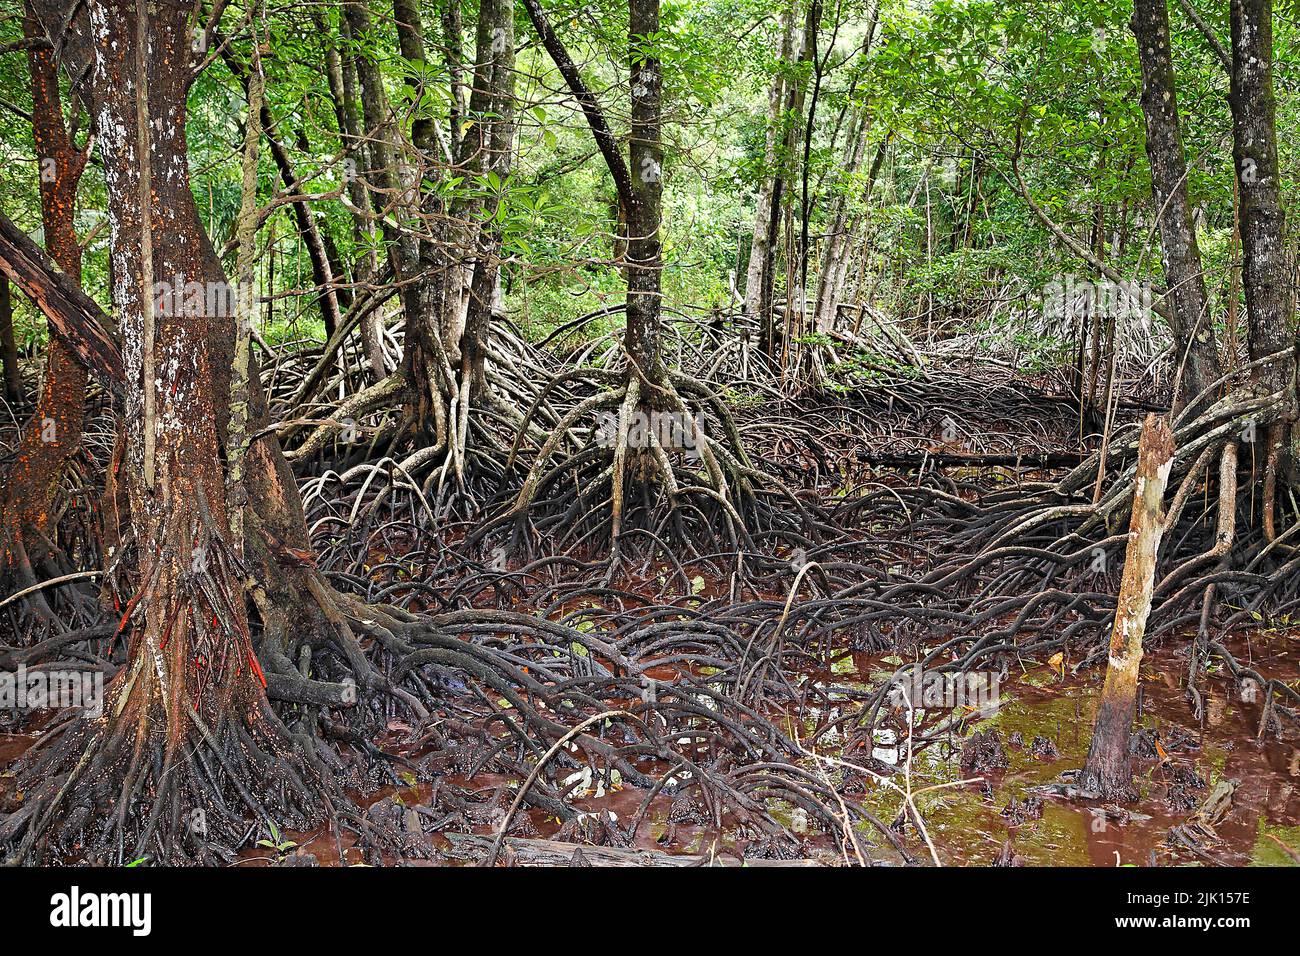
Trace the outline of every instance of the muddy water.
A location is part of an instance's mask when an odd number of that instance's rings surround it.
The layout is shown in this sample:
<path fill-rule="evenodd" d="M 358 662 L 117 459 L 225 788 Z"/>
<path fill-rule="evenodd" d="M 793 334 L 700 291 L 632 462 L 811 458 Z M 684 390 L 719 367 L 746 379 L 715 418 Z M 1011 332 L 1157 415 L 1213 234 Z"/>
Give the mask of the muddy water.
<path fill-rule="evenodd" d="M 1300 748 L 1295 733 L 1256 740 L 1262 701 L 1243 701 L 1233 683 L 1218 673 L 1205 680 L 1206 715 L 1203 727 L 1196 724 L 1185 691 L 1186 659 L 1169 643 L 1145 656 L 1142 668 L 1142 711 L 1137 723 L 1169 744 L 1168 759 L 1135 760 L 1140 801 L 1125 806 L 1127 820 L 1105 815 L 1100 801 L 1074 801 L 1055 796 L 1044 798 L 1042 818 L 1015 825 L 1001 814 L 1012 798 L 1024 801 L 1066 771 L 1081 768 L 1087 753 L 1093 712 L 1104 674 L 1100 669 L 1072 676 L 1067 660 L 1059 670 L 1041 664 L 1011 674 L 1001 683 L 1001 702 L 996 714 L 971 726 L 970 730 L 998 729 L 1005 743 L 1018 731 L 1025 746 L 1006 746 L 1009 768 L 984 774 L 993 794 L 974 784 L 938 791 L 917 798 L 922 818 L 944 865 L 992 864 L 1008 840 L 1025 865 L 1098 866 L 1205 863 L 1285 865 L 1291 860 L 1270 836 L 1300 850 Z M 1228 641 L 1229 650 L 1265 674 L 1294 682 L 1300 632 L 1258 632 Z M 1186 801 L 1202 802 L 1220 780 L 1240 780 L 1229 812 L 1215 828 L 1218 838 L 1204 841 L 1204 857 L 1169 843 L 1170 828 L 1186 823 L 1195 811 Z M 960 738 L 919 751 L 913 763 L 913 790 L 969 777 L 959 767 Z M 837 682 L 892 672 L 892 663 L 855 655 L 837 661 Z M 878 786 L 863 799 L 885 820 L 897 819 L 902 801 L 895 792 Z M 1205 789 L 1189 790 L 1181 803 L 1171 787 L 1175 767 L 1191 768 L 1208 784 Z M 1049 760 L 1033 756 L 1028 747 L 1036 735 L 1048 738 L 1060 752 Z M 914 829 L 908 828 L 909 843 L 929 855 Z M 887 746 L 875 755 L 897 758 Z"/>
<path fill-rule="evenodd" d="M 1025 745 L 1007 747 L 1008 769 L 984 774 L 988 789 L 974 783 L 924 794 L 916 799 L 926 828 L 943 865 L 989 865 L 1009 842 L 1024 865 L 1079 866 L 1223 864 L 1287 865 L 1291 860 L 1269 836 L 1300 849 L 1300 748 L 1294 735 L 1256 739 L 1261 702 L 1242 701 L 1233 683 L 1213 671 L 1203 686 L 1207 710 L 1203 726 L 1196 724 L 1185 694 L 1186 659 L 1171 642 L 1147 654 L 1142 667 L 1142 710 L 1137 723 L 1168 746 L 1167 759 L 1135 760 L 1140 801 L 1106 815 L 1101 802 L 1044 797 L 1042 818 L 1014 824 L 1002 812 L 1012 798 L 1024 801 L 1083 764 L 1089 744 L 1092 715 L 1104 674 L 1098 669 L 1072 675 L 1069 660 L 1059 666 L 1033 665 L 1008 675 L 1001 685 L 1001 703 L 994 715 L 967 726 L 966 732 L 997 728 L 1005 742 L 1018 732 Z M 655 799 L 637 836 L 637 847 L 683 853 L 734 852 L 735 837 L 727 817 L 721 830 L 700 826 L 668 827 L 669 798 Z M 1300 630 L 1251 633 L 1227 642 L 1233 653 L 1262 672 L 1292 682 L 1300 675 L 1295 663 L 1300 644 Z M 1230 809 L 1198 854 L 1170 843 L 1170 829 L 1186 823 L 1220 780 L 1240 780 Z M 912 767 L 912 790 L 967 778 L 958 764 L 963 736 L 918 752 Z M 863 686 L 892 672 L 898 659 L 854 653 L 837 658 L 825 676 L 838 686 Z M 635 818 L 645 794 L 628 788 L 574 799 L 573 806 L 585 811 L 610 810 L 625 824 Z M 896 790 L 870 784 L 861 801 L 886 822 L 898 819 L 903 805 Z M 485 793 L 501 787 L 505 803 L 514 795 L 506 778 L 480 773 L 471 780 L 459 774 L 444 778 L 451 784 Z M 318 832 L 303 839 L 305 847 L 327 865 L 339 862 L 332 835 Z M 1181 803 L 1173 784 L 1175 768 L 1190 769 L 1206 782 L 1206 788 L 1186 790 Z M 898 859 L 875 832 L 864 826 L 859 837 L 876 858 Z M 524 810 L 542 837 L 553 837 L 560 822 L 536 810 Z M 429 802 L 430 786 L 422 785 L 399 791 L 404 802 L 414 807 Z M 915 857 L 927 860 L 930 851 L 910 824 L 903 834 Z M 1045 759 L 1030 753 L 1030 743 L 1040 735 L 1053 743 L 1060 755 Z M 833 840 L 823 834 L 808 841 L 827 855 L 837 855 Z M 898 761 L 898 748 L 882 744 L 874 755 Z M 479 833 L 494 832 L 490 824 L 470 828 Z M 356 862 L 360 855 L 346 850 L 345 861 Z M 394 792 L 384 789 L 369 799 L 379 799 Z M 816 719 L 805 724 L 811 736 Z"/>

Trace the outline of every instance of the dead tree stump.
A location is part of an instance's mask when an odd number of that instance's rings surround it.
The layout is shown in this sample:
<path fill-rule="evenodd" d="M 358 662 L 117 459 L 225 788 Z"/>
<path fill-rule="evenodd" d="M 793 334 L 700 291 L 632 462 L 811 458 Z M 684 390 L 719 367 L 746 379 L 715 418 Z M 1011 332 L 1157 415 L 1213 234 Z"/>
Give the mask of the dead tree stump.
<path fill-rule="evenodd" d="M 1132 795 L 1132 774 L 1128 750 L 1128 740 L 1134 717 L 1143 636 L 1151 605 L 1157 557 L 1164 530 L 1162 502 L 1175 451 L 1172 434 L 1164 416 L 1147 415 L 1140 440 L 1135 492 L 1123 572 L 1112 633 L 1106 676 L 1095 720 L 1089 752 L 1079 782 L 1081 791 L 1111 799 L 1123 799 Z"/>

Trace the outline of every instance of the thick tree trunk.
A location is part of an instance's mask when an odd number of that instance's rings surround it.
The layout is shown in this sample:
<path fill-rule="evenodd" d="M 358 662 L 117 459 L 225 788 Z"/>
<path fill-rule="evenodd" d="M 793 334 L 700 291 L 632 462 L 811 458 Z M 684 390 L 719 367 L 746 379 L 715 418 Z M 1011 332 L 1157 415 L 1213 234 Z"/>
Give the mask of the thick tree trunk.
<path fill-rule="evenodd" d="M 248 814 L 292 829 L 312 825 L 323 813 L 310 797 L 304 762 L 294 754 L 266 698 L 266 680 L 254 649 L 245 600 L 245 570 L 237 561 L 227 507 L 227 428 L 230 412 L 234 297 L 192 201 L 186 143 L 186 94 L 193 73 L 191 7 L 185 0 L 36 0 L 46 34 L 69 31 L 62 64 L 74 77 L 88 71 L 93 82 L 112 233 L 113 299 L 123 330 L 125 447 L 120 470 L 130 506 L 137 566 L 135 594 L 120 594 L 128 661 L 106 690 L 103 717 L 80 719 L 24 769 L 32 816 L 16 817 L 25 834 L 18 859 L 38 857 L 56 849 L 45 841 L 53 829 L 64 847 L 77 844 L 89 855 L 130 852 L 173 863 L 196 858 L 210 862 L 246 838 Z M 247 447 L 245 489 L 256 516 L 250 560 L 256 596 L 280 581 L 270 554 L 295 547 L 307 539 L 300 501 L 274 439 L 267 436 Z M 250 413 L 259 420 L 264 404 L 250 365 Z M 206 822 L 200 834 L 182 835 L 197 810 Z M 199 767 L 222 767 L 219 778 Z"/>
<path fill-rule="evenodd" d="M 234 581 L 225 580 L 225 607 L 209 609 L 224 620 L 222 628 L 205 626 L 207 614 L 194 590 L 194 571 L 218 564 L 218 550 L 229 537 L 219 411 L 226 405 L 216 383 L 228 382 L 230 347 L 213 348 L 218 341 L 233 342 L 232 293 L 196 213 L 189 182 L 185 106 L 189 77 L 189 6 L 180 0 L 157 2 L 146 28 L 149 50 L 139 50 L 136 7 L 130 0 L 97 0 L 89 5 L 96 44 L 94 75 L 113 236 L 114 306 L 122 324 L 127 386 L 125 408 L 127 488 L 141 553 L 143 600 L 132 630 L 132 660 L 165 662 L 162 670 L 128 663 L 126 671 L 143 670 L 147 678 L 133 683 L 124 673 L 116 690 L 136 704 L 136 717 L 165 713 L 170 745 L 177 745 L 190 722 L 182 716 L 185 700 L 192 700 L 209 725 L 224 720 L 227 712 L 252 711 L 261 696 L 243 602 Z M 139 82 L 148 78 L 147 109 L 150 193 L 143 193 L 140 171 Z M 144 371 L 153 352 L 155 421 L 147 420 Z M 153 244 L 152 263 L 146 263 L 140 238 L 147 230 L 167 240 Z M 147 431 L 154 433 L 153 487 L 146 481 Z M 153 340 L 148 337 L 146 296 L 154 303 Z M 137 56 L 149 65 L 146 75 L 137 74 Z M 194 666 L 201 658 L 212 663 L 210 673 Z M 145 286 L 146 265 L 151 265 L 153 288 Z"/>
<path fill-rule="evenodd" d="M 1188 199 L 1187 170 L 1180 129 L 1166 0 L 1136 0 L 1131 28 L 1136 38 L 1143 79 L 1141 101 L 1146 122 L 1147 150 L 1153 185 L 1153 203 L 1159 217 L 1162 253 L 1171 304 L 1168 317 L 1175 346 L 1175 366 L 1184 368 L 1176 393 L 1176 409 L 1197 395 L 1222 375 L 1205 290 L 1203 269 Z"/>
<path fill-rule="evenodd" d="M 1132 791 L 1128 741 L 1134 719 L 1143 634 L 1151 607 L 1155 568 L 1164 529 L 1162 503 L 1175 449 L 1167 420 L 1154 414 L 1147 416 L 1140 441 L 1134 500 L 1121 584 L 1110 642 L 1110 653 L 1106 676 L 1094 724 L 1092 740 L 1079 784 L 1082 791 L 1099 793 L 1108 799 L 1123 799 Z"/>

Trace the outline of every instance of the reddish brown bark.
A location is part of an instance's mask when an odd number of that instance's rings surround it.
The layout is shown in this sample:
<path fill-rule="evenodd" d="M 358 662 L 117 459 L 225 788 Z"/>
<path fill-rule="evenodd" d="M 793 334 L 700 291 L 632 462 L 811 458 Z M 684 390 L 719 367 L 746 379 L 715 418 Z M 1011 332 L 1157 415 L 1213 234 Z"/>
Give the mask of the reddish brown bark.
<path fill-rule="evenodd" d="M 246 487 L 261 545 L 250 556 L 251 573 L 235 562 L 223 461 L 230 405 L 234 295 L 199 218 L 190 185 L 186 140 L 186 97 L 196 58 L 191 49 L 193 6 L 184 0 L 32 0 L 47 35 L 68 29 L 61 64 L 71 77 L 88 76 L 93 86 L 112 233 L 113 297 L 123 336 L 123 448 L 115 475 L 129 503 L 135 577 L 131 592 L 117 595 L 126 611 L 121 627 L 129 644 L 127 662 L 106 690 L 103 717 L 81 720 L 20 772 L 34 815 L 25 827 L 18 859 L 38 858 L 59 849 L 45 840 L 56 818 L 62 843 L 79 839 L 86 853 L 148 853 L 165 862 L 213 861 L 247 838 L 247 814 L 296 830 L 316 822 L 321 811 L 306 794 L 316 778 L 287 740 L 266 699 L 266 681 L 250 632 L 245 575 L 264 588 L 268 565 L 307 541 L 300 502 L 273 437 L 260 439 L 248 450 Z M 203 839 L 187 838 L 181 828 L 196 810 L 207 814 Z M 260 393 L 250 396 L 255 432 L 264 406 Z M 214 781 L 203 768 L 220 765 L 223 773 Z M 146 393 L 152 387 L 154 417 L 149 417 Z"/>
<path fill-rule="evenodd" d="M 53 537 L 48 526 L 63 472 L 81 444 L 87 373 L 70 347 L 57 335 L 51 335 L 42 393 L 33 416 L 24 430 L 0 505 L 0 567 L 26 559 L 35 559 L 33 552 L 44 538 Z M 40 194 L 46 250 L 71 281 L 80 283 L 82 254 L 74 228 L 75 199 L 87 155 L 74 144 L 64 121 L 56 63 L 50 47 L 33 43 L 28 49 L 28 65 L 33 97 L 32 126 L 40 173 Z M 44 35 L 31 14 L 24 18 L 24 34 L 31 41 Z"/>

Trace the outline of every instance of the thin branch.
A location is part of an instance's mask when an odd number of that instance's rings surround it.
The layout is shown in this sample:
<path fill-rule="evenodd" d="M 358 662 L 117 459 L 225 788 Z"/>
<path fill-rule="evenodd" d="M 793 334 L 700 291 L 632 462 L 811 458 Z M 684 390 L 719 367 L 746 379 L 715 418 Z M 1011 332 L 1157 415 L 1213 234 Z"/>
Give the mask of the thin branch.
<path fill-rule="evenodd" d="M 1187 17 L 1202 34 L 1209 44 L 1230 77 L 1232 73 L 1231 57 L 1211 28 L 1195 9 L 1190 0 L 1176 0 Z"/>
<path fill-rule="evenodd" d="M 620 152 L 618 142 L 611 130 L 595 97 L 587 87 L 576 65 L 549 23 L 537 0 L 523 0 L 531 21 L 543 44 L 583 111 L 614 181 L 619 197 L 625 208 L 630 208 L 635 203 L 635 192 L 628 167 Z"/>

